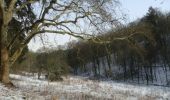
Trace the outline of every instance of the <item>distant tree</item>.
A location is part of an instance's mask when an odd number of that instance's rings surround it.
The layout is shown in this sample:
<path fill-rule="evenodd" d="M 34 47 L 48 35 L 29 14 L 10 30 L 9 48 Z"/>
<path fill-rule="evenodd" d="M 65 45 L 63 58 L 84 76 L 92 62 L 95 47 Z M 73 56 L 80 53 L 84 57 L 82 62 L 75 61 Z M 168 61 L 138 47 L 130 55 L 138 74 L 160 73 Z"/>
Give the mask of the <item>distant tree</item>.
<path fill-rule="evenodd" d="M 46 53 L 39 53 L 36 57 L 36 63 L 35 61 L 36 65 L 35 67 L 37 67 L 38 71 L 38 79 L 40 79 L 41 74 L 43 70 L 47 67 L 47 58 L 48 54 Z"/>

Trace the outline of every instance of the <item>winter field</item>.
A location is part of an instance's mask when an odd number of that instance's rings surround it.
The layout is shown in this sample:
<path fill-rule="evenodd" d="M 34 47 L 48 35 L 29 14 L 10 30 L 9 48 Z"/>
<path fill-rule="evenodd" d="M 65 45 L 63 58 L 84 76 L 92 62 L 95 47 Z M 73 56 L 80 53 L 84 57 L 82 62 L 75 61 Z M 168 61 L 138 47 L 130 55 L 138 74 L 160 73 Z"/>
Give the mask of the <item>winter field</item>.
<path fill-rule="evenodd" d="M 12 80 L 13 83 L 15 84 L 16 88 L 8 88 L 1 84 L 0 85 L 0 100 L 170 100 L 170 88 L 166 87 L 156 86 L 143 86 L 121 83 L 119 83 L 111 81 L 98 81 L 90 80 L 85 77 L 75 76 L 70 76 L 64 77 L 64 81 L 60 82 L 49 82 L 45 80 L 39 80 L 34 76 L 27 75 L 25 76 L 11 74 L 10 76 Z"/>

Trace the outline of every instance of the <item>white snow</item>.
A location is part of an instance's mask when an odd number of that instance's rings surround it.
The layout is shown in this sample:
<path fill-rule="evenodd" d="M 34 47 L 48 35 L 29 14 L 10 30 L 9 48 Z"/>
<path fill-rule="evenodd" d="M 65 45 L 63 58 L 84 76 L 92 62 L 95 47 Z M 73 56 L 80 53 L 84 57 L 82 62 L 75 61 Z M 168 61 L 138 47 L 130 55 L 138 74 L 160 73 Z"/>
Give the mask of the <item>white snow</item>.
<path fill-rule="evenodd" d="M 10 89 L 1 84 L 0 85 L 0 100 L 22 100 L 23 98 L 21 97 L 23 97 L 20 90 L 16 89 Z M 16 91 L 17 91 L 17 92 L 16 93 Z"/>
<path fill-rule="evenodd" d="M 121 83 L 110 81 L 98 81 L 90 80 L 85 77 L 75 76 L 71 76 L 63 77 L 65 81 L 59 82 L 49 82 L 45 80 L 39 80 L 35 77 L 31 76 L 24 76 L 11 74 L 10 76 L 12 79 L 12 81 L 17 88 L 11 89 L 6 87 L 1 84 L 0 85 L 0 100 L 52 100 L 102 100 L 152 100 L 170 100 L 170 88 L 168 87 L 154 86 L 134 85 L 126 83 Z"/>

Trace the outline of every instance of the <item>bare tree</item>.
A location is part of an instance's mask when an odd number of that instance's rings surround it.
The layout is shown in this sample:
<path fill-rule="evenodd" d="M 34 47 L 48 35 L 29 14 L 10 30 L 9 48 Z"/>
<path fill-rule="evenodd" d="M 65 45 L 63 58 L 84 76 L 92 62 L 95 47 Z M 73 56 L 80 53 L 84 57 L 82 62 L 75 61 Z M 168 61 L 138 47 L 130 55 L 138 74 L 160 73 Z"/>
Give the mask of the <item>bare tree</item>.
<path fill-rule="evenodd" d="M 18 58 L 22 52 L 23 49 L 35 35 L 45 33 L 52 34 L 50 33 L 62 34 L 66 34 L 83 39 L 86 38 L 91 35 L 85 33 L 85 31 L 82 31 L 84 27 L 83 26 L 87 26 L 94 30 L 101 30 L 101 26 L 107 25 L 107 26 L 112 24 L 117 21 L 116 17 L 114 16 L 115 12 L 116 12 L 114 8 L 118 5 L 118 1 L 114 0 L 20 0 L 0 0 L 0 20 L 1 46 L 1 73 L 0 71 L 1 81 L 4 83 L 10 83 L 9 76 L 9 66 L 13 66 L 12 65 Z M 8 31 L 9 25 L 13 17 L 19 21 L 23 21 L 17 16 L 17 12 L 18 12 L 25 8 L 29 10 L 28 11 L 32 10 L 36 15 L 36 18 L 32 21 L 22 27 L 21 32 L 26 35 L 26 36 L 18 46 L 18 47 L 15 51 L 11 56 L 9 56 L 9 52 L 14 44 L 16 40 L 17 35 L 11 40 L 13 41 L 8 41 L 8 37 L 9 33 Z M 27 8 L 28 5 L 32 7 L 32 9 Z M 22 19 L 27 19 L 27 16 L 24 18 Z M 17 4 L 19 1 L 19 5 Z"/>

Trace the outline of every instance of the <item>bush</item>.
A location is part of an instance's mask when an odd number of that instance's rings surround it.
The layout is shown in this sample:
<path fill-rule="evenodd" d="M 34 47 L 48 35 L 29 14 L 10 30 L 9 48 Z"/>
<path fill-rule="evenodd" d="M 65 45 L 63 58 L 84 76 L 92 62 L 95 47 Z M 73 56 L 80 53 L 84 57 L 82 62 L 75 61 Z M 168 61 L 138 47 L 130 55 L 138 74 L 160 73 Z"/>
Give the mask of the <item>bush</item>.
<path fill-rule="evenodd" d="M 59 74 L 55 73 L 50 73 L 48 77 L 48 80 L 51 81 L 62 81 L 63 79 Z"/>

